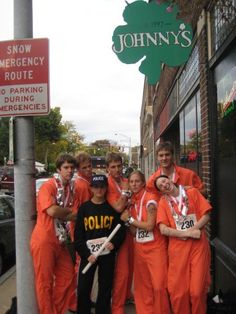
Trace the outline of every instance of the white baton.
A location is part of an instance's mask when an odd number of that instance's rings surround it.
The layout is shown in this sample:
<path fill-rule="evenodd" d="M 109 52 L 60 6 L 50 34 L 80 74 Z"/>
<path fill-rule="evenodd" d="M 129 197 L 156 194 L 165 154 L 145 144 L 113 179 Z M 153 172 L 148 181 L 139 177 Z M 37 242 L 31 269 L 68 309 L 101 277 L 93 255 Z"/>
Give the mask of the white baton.
<path fill-rule="evenodd" d="M 94 255 L 97 257 L 101 254 L 105 247 L 108 242 L 110 242 L 110 241 L 114 236 L 117 232 L 121 226 L 121 224 L 117 224 L 117 225 L 113 230 L 108 237 L 104 242 L 100 248 Z M 82 271 L 83 274 L 85 274 L 91 266 L 93 264 L 89 262 Z"/>

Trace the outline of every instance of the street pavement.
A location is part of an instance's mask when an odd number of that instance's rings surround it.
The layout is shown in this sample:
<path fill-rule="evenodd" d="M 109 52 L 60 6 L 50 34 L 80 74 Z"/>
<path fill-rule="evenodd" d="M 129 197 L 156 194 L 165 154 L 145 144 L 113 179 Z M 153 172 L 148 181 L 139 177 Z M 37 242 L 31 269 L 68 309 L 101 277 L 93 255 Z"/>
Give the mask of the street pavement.
<path fill-rule="evenodd" d="M 0 314 L 5 314 L 8 309 L 10 308 L 11 304 L 12 297 L 16 296 L 16 279 L 15 266 L 13 266 L 13 267 L 0 277 Z"/>
<path fill-rule="evenodd" d="M 10 308 L 12 299 L 16 294 L 16 269 L 14 265 L 12 268 L 11 268 L 4 274 L 0 277 L 0 314 L 5 314 L 8 309 Z M 136 314 L 134 305 L 130 304 L 132 305 L 127 305 L 125 308 L 125 314 Z M 27 313 L 30 314 L 35 314 L 33 313 Z"/>

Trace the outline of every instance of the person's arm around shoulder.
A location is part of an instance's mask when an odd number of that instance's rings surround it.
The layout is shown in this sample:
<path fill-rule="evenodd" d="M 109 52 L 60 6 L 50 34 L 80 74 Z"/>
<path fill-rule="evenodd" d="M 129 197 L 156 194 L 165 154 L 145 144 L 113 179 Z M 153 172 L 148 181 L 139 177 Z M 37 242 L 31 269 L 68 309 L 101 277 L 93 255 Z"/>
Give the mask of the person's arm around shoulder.
<path fill-rule="evenodd" d="M 108 201 L 113 208 L 119 213 L 120 213 L 125 209 L 129 202 L 129 197 L 128 193 L 125 192 L 128 191 L 129 191 L 129 186 L 128 181 L 122 181 L 121 187 L 121 191 L 120 196 L 117 200 L 113 200 L 112 193 L 112 191 L 109 197 L 108 195 Z"/>
<path fill-rule="evenodd" d="M 191 174 L 192 182 L 192 186 L 187 186 L 184 188 L 188 189 L 193 187 L 197 189 L 198 189 L 199 192 L 205 197 L 207 197 L 207 193 L 205 187 L 205 186 L 201 179 L 197 174 L 197 173 L 191 170 L 192 176 Z"/>
<path fill-rule="evenodd" d="M 154 172 L 148 179 L 146 185 L 145 190 L 146 188 L 146 192 L 147 191 L 154 194 L 159 192 L 157 190 L 155 187 L 154 183 L 155 179 L 158 175 L 157 172 Z"/>
<path fill-rule="evenodd" d="M 122 220 L 126 223 L 130 224 L 131 231 L 133 234 L 135 230 L 132 228 L 138 228 L 143 229 L 147 231 L 151 231 L 153 230 L 155 225 L 156 225 L 156 205 L 154 202 L 150 202 L 147 206 L 147 220 L 145 221 L 139 221 L 131 216 L 127 210 L 124 211 L 121 215 L 121 220 Z"/>

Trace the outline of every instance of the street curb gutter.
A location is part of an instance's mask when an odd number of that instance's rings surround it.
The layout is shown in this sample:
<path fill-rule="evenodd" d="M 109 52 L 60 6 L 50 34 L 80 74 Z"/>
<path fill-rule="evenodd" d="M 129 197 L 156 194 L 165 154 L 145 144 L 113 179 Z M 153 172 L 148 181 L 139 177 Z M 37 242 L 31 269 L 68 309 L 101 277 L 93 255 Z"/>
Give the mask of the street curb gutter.
<path fill-rule="evenodd" d="M 1 285 L 10 277 L 16 272 L 16 266 L 14 266 L 11 268 L 5 273 L 0 277 L 0 285 Z"/>

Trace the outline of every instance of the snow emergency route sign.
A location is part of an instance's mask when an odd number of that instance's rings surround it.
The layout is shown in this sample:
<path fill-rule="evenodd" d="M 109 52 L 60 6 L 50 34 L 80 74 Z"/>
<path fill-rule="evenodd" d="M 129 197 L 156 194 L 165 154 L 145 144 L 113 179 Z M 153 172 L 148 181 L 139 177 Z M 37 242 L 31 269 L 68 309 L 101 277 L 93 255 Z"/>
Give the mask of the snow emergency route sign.
<path fill-rule="evenodd" d="M 47 115 L 49 112 L 49 40 L 44 38 L 42 39 L 23 39 L 0 42 L 0 116 L 28 116 Z"/>

